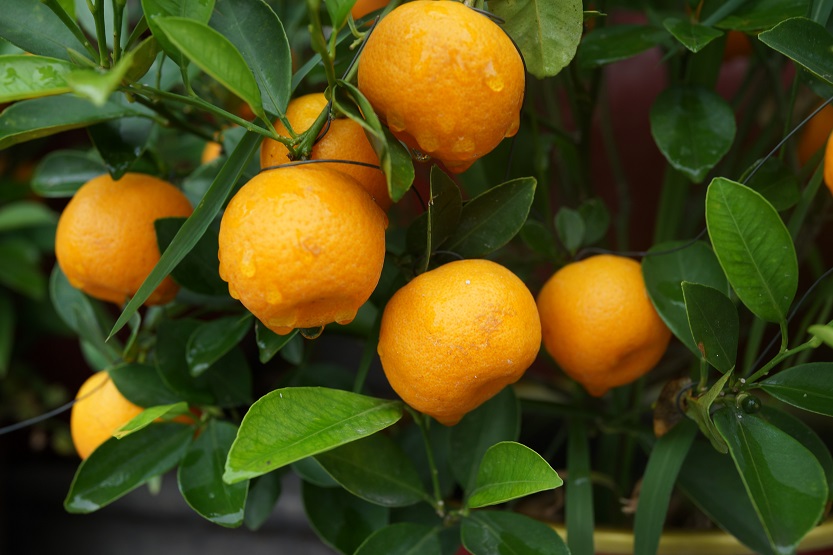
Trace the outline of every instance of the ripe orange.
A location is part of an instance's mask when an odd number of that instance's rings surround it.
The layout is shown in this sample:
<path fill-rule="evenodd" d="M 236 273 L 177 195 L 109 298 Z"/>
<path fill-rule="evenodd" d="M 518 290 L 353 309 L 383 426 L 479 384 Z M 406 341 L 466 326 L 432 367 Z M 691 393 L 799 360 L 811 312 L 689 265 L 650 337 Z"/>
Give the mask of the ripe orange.
<path fill-rule="evenodd" d="M 349 160 L 374 165 L 378 168 L 343 163 L 335 163 L 326 165 L 353 177 L 368 192 L 383 210 L 387 210 L 391 204 L 384 173 L 379 168 L 380 161 L 360 125 L 349 119 L 334 119 L 329 123 L 329 128 L 325 127 L 326 132 L 314 145 L 310 158 L 314 160 Z M 286 116 L 296 133 L 304 132 L 312 125 L 328 102 L 323 93 L 314 93 L 293 99 L 287 107 Z M 265 168 L 289 163 L 288 150 L 282 143 L 267 138 L 261 145 L 261 167 Z M 276 121 L 276 131 L 285 136 L 289 136 L 289 132 L 281 122 Z"/>
<path fill-rule="evenodd" d="M 294 328 L 315 328 L 332 322 L 345 323 L 352 321 L 358 309 L 369 297 L 379 280 L 385 255 L 385 232 L 387 217 L 355 180 L 341 172 L 318 165 L 284 166 L 262 172 L 249 181 L 231 200 L 222 219 L 219 235 L 220 276 L 229 283 L 229 292 L 275 333 L 287 334 Z"/>
<path fill-rule="evenodd" d="M 390 385 L 407 404 L 448 426 L 454 425 L 466 414 L 521 377 L 537 356 L 541 340 L 541 329 L 534 298 L 521 280 L 505 267 L 487 260 L 462 260 L 449 263 L 420 275 L 396 292 L 384 309 L 377 351 Z"/>
<path fill-rule="evenodd" d="M 440 160 L 453 173 L 463 172 L 476 160 L 493 150 L 503 138 L 514 135 L 518 130 L 525 83 L 525 73 L 522 59 L 511 40 L 501 28 L 487 17 L 455 1 L 416 0 L 397 7 L 381 20 L 367 40 L 359 61 L 358 86 L 396 137 L 412 148 Z"/>
<path fill-rule="evenodd" d="M 214 141 L 207 141 L 201 155 L 201 163 L 206 164 L 218 158 L 222 153 L 222 144 L 218 142 Z"/>
<path fill-rule="evenodd" d="M 169 183 L 146 174 L 128 173 L 116 182 L 107 174 L 92 179 L 79 189 L 63 211 L 57 226 L 55 245 L 57 261 L 70 283 L 75 287 L 94 297 L 120 304 L 135 293 L 160 258 L 153 221 L 168 217 L 188 217 L 192 211 L 191 204 L 181 191 Z M 163 304 L 172 300 L 179 288 L 170 278 L 166 278 L 149 297 L 145 304 Z"/>
<path fill-rule="evenodd" d="M 114 432 L 144 410 L 124 398 L 105 370 L 91 375 L 81 386 L 76 396 L 76 402 L 72 407 L 70 419 L 70 430 L 73 442 L 80 457 L 85 459 L 99 446 L 112 436 Z"/>
<path fill-rule="evenodd" d="M 827 141 L 826 145 L 824 161 L 824 182 L 833 195 L 833 134 L 832 132 Z"/>
<path fill-rule="evenodd" d="M 664 354 L 672 334 L 659 317 L 648 297 L 639 263 L 624 257 L 612 255 L 598 255 L 565 266 L 556 272 L 545 284 L 537 298 L 545 348 L 566 373 L 584 386 L 592 396 L 602 396 L 611 388 L 632 382 L 652 369 Z"/>
<path fill-rule="evenodd" d="M 354 19 L 359 19 L 372 12 L 384 8 L 389 2 L 389 0 L 357 0 L 351 10 L 351 14 Z"/>
<path fill-rule="evenodd" d="M 806 164 L 818 150 L 824 147 L 833 128 L 833 105 L 828 104 L 812 118 L 808 121 L 800 132 L 797 148 L 798 157 L 802 166 Z"/>

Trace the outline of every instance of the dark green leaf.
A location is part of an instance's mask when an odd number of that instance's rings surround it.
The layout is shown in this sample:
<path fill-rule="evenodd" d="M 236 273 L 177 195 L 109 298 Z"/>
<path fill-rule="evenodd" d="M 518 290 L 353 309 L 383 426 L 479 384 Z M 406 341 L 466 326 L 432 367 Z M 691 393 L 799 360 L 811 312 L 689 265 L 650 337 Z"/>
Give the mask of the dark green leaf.
<path fill-rule="evenodd" d="M 287 362 L 295 366 L 300 365 L 303 359 L 304 350 L 303 337 L 296 333 L 291 333 L 287 335 L 290 337 L 284 347 L 280 351 L 280 356 Z"/>
<path fill-rule="evenodd" d="M 740 181 L 762 195 L 779 212 L 791 208 L 800 200 L 799 181 L 796 175 L 792 173 L 780 159 L 773 157 L 765 160 L 752 177 L 745 181 L 745 176 Z M 758 161 L 753 166 L 758 167 Z"/>
<path fill-rule="evenodd" d="M 522 555 L 567 555 L 571 552 L 557 533 L 548 525 L 521 514 L 498 511 L 477 511 L 463 521 L 461 535 L 464 547 L 473 555 L 513 554 Z"/>
<path fill-rule="evenodd" d="M 723 35 L 721 31 L 712 28 L 692 21 L 675 18 L 668 18 L 663 21 L 663 26 L 685 47 L 692 52 L 696 53 L 706 46 L 713 40 Z"/>
<path fill-rule="evenodd" d="M 93 144 L 103 159 L 112 178 L 118 180 L 128 171 L 144 151 L 153 127 L 153 122 L 144 118 L 122 118 L 117 120 L 99 123 L 88 127 L 88 132 Z"/>
<path fill-rule="evenodd" d="M 740 474 L 746 489 L 766 532 L 771 545 L 776 552 L 791 552 L 808 531 L 817 524 L 822 515 L 828 494 L 825 474 L 816 458 L 794 438 L 755 415 L 745 413 L 738 409 L 726 408 L 715 413 L 714 422 L 729 447 L 730 453 Z"/>
<path fill-rule="evenodd" d="M 22 55 L 5 55 L 0 57 L 0 66 L 4 68 L 3 78 L 0 82 L 0 102 L 10 102 L 23 99 L 54 95 L 69 92 L 69 87 L 65 79 L 66 75 L 71 71 L 73 66 L 67 62 L 56 58 Z"/>
<path fill-rule="evenodd" d="M 816 362 L 803 364 L 783 370 L 759 382 L 760 387 L 774 397 L 786 403 L 805 410 L 833 417 L 833 363 L 825 362 Z"/>
<path fill-rule="evenodd" d="M 366 502 L 339 488 L 321 488 L 308 483 L 302 483 L 302 495 L 305 511 L 310 524 L 321 539 L 333 548 L 346 555 L 353 554 L 360 545 L 374 532 L 386 526 L 389 521 L 389 509 Z"/>
<path fill-rule="evenodd" d="M 567 454 L 567 479 L 564 494 L 572 500 L 566 507 L 565 520 L 569 548 L 572 553 L 594 553 L 594 516 L 593 491 L 590 470 L 590 449 L 587 433 L 586 423 L 578 419 L 571 419 L 569 423 Z"/>
<path fill-rule="evenodd" d="M 169 420 L 177 416 L 189 414 L 187 402 L 179 402 L 173 404 L 150 407 L 146 409 L 116 430 L 112 435 L 118 439 L 122 439 L 147 427 L 163 417 L 167 420 Z"/>
<path fill-rule="evenodd" d="M 0 379 L 4 378 L 7 374 L 9 369 L 15 336 L 15 332 L 16 314 L 9 295 L 0 292 Z"/>
<path fill-rule="evenodd" d="M 185 348 L 188 338 L 201 323 L 196 320 L 163 320 L 158 328 L 156 351 L 156 362 L 159 375 L 167 387 L 174 391 L 176 396 L 194 405 L 211 404 L 217 400 L 211 390 L 208 376 L 204 375 L 195 378 L 189 373 L 185 352 Z"/>
<path fill-rule="evenodd" d="M 35 245 L 23 239 L 9 239 L 0 241 L 0 258 L 3 262 L 0 266 L 0 283 L 17 292 L 36 300 L 44 299 L 46 291 L 46 279 L 40 268 L 40 255 Z"/>
<path fill-rule="evenodd" d="M 534 251 L 550 259 L 557 259 L 559 252 L 556 243 L 556 238 L 550 229 L 539 221 L 529 218 L 524 224 L 519 233 L 519 235 L 525 244 Z"/>
<path fill-rule="evenodd" d="M 259 87 L 255 78 L 242 55 L 227 38 L 204 23 L 183 17 L 158 17 L 154 21 L 172 43 L 186 56 L 204 71 L 248 104 L 257 116 L 266 120 Z"/>
<path fill-rule="evenodd" d="M 673 242 L 658 244 L 651 248 L 648 255 L 642 260 L 642 270 L 649 296 L 659 315 L 675 336 L 699 358 L 700 352 L 692 337 L 688 321 L 681 283 L 685 281 L 710 286 L 725 294 L 729 293 L 728 283 L 717 259 L 707 243 L 699 241 L 686 246 L 687 242 Z"/>
<path fill-rule="evenodd" d="M 685 494 L 719 526 L 744 544 L 754 552 L 764 555 L 775 555 L 761 523 L 749 498 L 731 458 L 717 452 L 707 442 L 695 441 L 690 449 L 684 465 L 677 479 L 677 485 Z"/>
<path fill-rule="evenodd" d="M 146 75 L 153 65 L 159 52 L 159 48 L 157 40 L 152 35 L 138 44 L 131 52 L 131 63 L 124 75 L 124 80 L 128 83 L 133 83 L 139 80 Z"/>
<path fill-rule="evenodd" d="M 230 423 L 212 419 L 190 446 L 179 467 L 177 476 L 180 492 L 187 503 L 199 514 L 213 523 L 228 527 L 239 527 L 243 522 L 249 483 L 247 481 L 231 485 L 224 483 L 222 479 L 224 462 L 236 434 L 237 427 Z"/>
<path fill-rule="evenodd" d="M 230 484 L 266 473 L 300 459 L 323 452 L 370 435 L 393 424 L 401 418 L 402 406 L 400 402 L 378 399 L 344 391 L 321 388 L 299 387 L 274 390 L 253 404 L 244 418 L 228 459 L 224 479 Z"/>
<path fill-rule="evenodd" d="M 368 537 L 356 550 L 355 555 L 376 555 L 384 553 L 386 555 L 441 555 L 442 551 L 437 528 L 409 522 L 399 522 L 378 530 Z"/>
<path fill-rule="evenodd" d="M 444 498 L 453 495 L 456 485 L 450 464 L 451 459 L 456 458 L 457 453 L 452 454 L 450 447 L 450 439 L 453 428 L 439 425 L 429 425 L 427 431 L 427 439 L 437 472 L 436 476 L 439 482 L 440 492 Z M 408 426 L 403 428 L 395 438 L 409 459 L 413 462 L 422 481 L 423 486 L 426 491 L 433 491 L 432 467 L 429 463 L 425 439 L 419 426 Z"/>
<path fill-rule="evenodd" d="M 575 254 L 576 250 L 584 243 L 585 228 L 583 219 L 578 211 L 565 207 L 561 207 L 558 211 L 555 217 L 555 227 L 561 242 L 570 254 Z"/>
<path fill-rule="evenodd" d="M 781 22 L 771 29 L 760 34 L 759 39 L 765 44 L 786 56 L 815 75 L 829 84 L 833 84 L 833 64 L 826 53 L 833 49 L 833 35 L 822 25 L 804 17 L 795 17 Z"/>
<path fill-rule="evenodd" d="M 218 0 L 209 24 L 227 38 L 238 50 L 252 71 L 258 86 L 265 111 L 273 115 L 282 115 L 285 111 L 291 92 L 292 63 L 289 44 L 282 23 L 270 6 L 262 0 Z"/>
<path fill-rule="evenodd" d="M 298 333 L 297 329 L 286 335 L 280 335 L 276 334 L 270 330 L 259 321 L 256 321 L 255 325 L 256 335 L 256 341 L 258 348 L 259 356 L 259 360 L 263 365 L 268 362 Z"/>
<path fill-rule="evenodd" d="M 5 205 L 0 208 L 0 232 L 19 229 L 44 226 L 54 226 L 57 221 L 57 214 L 43 204 L 38 202 L 25 200 L 20 200 Z"/>
<path fill-rule="evenodd" d="M 248 529 L 255 531 L 261 527 L 272 513 L 281 493 L 281 475 L 277 472 L 271 472 L 250 481 L 249 490 L 245 505 L 244 522 Z"/>
<path fill-rule="evenodd" d="M 316 458 L 330 476 L 348 491 L 369 502 L 388 507 L 406 506 L 430 499 L 424 490 L 422 484 L 414 466 L 397 445 L 384 434 L 377 433 L 372 435 L 346 444 L 316 456 Z"/>
<path fill-rule="evenodd" d="M 340 487 L 339 483 L 332 478 L 314 456 L 311 456 L 294 462 L 290 465 L 293 471 L 303 480 L 320 487 Z"/>
<path fill-rule="evenodd" d="M 101 161 L 91 158 L 89 154 L 80 151 L 60 150 L 51 152 L 39 162 L 32 179 L 31 186 L 34 192 L 42 197 L 57 198 L 71 197 L 79 187 L 88 181 L 108 171 Z"/>
<path fill-rule="evenodd" d="M 219 264 L 217 253 L 219 248 L 217 231 L 211 229 L 207 229 L 192 248 L 171 272 L 171 276 L 177 283 L 186 288 L 197 293 L 214 296 L 227 294 L 228 286 L 219 276 Z M 185 218 L 163 218 L 154 221 L 160 253 L 168 248 L 186 220 Z"/>
<path fill-rule="evenodd" d="M 664 30 L 649 26 L 629 25 L 617 25 L 600 28 L 592 31 L 583 38 L 578 50 L 578 59 L 582 68 L 592 68 L 629 58 L 657 45 L 665 38 L 666 34 Z"/>
<path fill-rule="evenodd" d="M 699 86 L 673 86 L 662 92 L 653 103 L 650 114 L 651 133 L 658 147 L 670 164 L 694 182 L 700 183 L 707 174 L 728 151 L 734 139 L 736 128 L 733 110 L 726 101 L 715 92 Z"/>
<path fill-rule="evenodd" d="M 462 207 L 462 196 L 457 184 L 436 165 L 431 168 L 430 187 L 430 197 L 428 201 L 427 211 L 415 220 L 408 229 L 407 236 L 408 250 L 413 253 L 424 257 L 423 271 L 427 269 L 430 256 L 447 238 L 453 234 L 458 224 Z"/>
<path fill-rule="evenodd" d="M 480 463 L 474 488 L 465 505 L 470 508 L 477 508 L 502 503 L 531 494 L 560 487 L 564 482 L 544 459 L 533 450 L 519 443 L 506 441 L 498 443 L 488 449 Z"/>
<path fill-rule="evenodd" d="M 158 423 L 121 440 L 111 438 L 98 447 L 78 468 L 64 503 L 65 509 L 71 513 L 88 513 L 98 510 L 128 493 L 154 477 L 164 473 L 176 465 L 184 454 L 191 440 L 194 428 L 176 423 Z"/>
<path fill-rule="evenodd" d="M 160 377 L 155 367 L 145 364 L 127 363 L 115 366 L 109 370 L 110 376 L 120 393 L 131 402 L 141 407 L 147 407 L 172 404 L 183 400 L 171 390 Z"/>
<path fill-rule="evenodd" d="M 443 248 L 457 253 L 464 258 L 480 258 L 505 245 L 517 234 L 526 220 L 534 198 L 536 181 L 532 176 L 508 181 L 482 193 L 464 205 L 461 213 L 459 225 L 456 231 L 448 240 Z"/>
<path fill-rule="evenodd" d="M 584 245 L 591 245 L 602 239 L 607 233 L 610 223 L 610 215 L 608 210 L 603 201 L 597 198 L 591 198 L 580 205 L 578 210 L 584 222 Z"/>
<path fill-rule="evenodd" d="M 0 20 L 0 36 L 23 50 L 32 54 L 69 60 L 68 48 L 78 49 L 82 46 L 72 33 L 54 13 L 42 2 L 34 2 L 30 0 L 3 0 L 3 16 Z"/>
<path fill-rule="evenodd" d="M 465 491 L 470 491 L 475 485 L 480 462 L 489 448 L 502 441 L 517 441 L 520 430 L 520 409 L 518 401 L 511 388 L 506 388 L 497 395 L 473 411 L 465 415 L 459 423 L 452 428 L 450 440 L 451 450 L 454 455 L 450 460 L 452 472 Z"/>
<path fill-rule="evenodd" d="M 489 5 L 495 14 L 504 20 L 503 28 L 514 40 L 522 52 L 527 71 L 540 79 L 558 74 L 574 57 L 581 38 L 583 23 L 582 4 L 580 0 L 526 0 L 517 2 L 496 2 Z"/>
<path fill-rule="evenodd" d="M 634 522 L 634 553 L 653 553 L 657 552 L 665 521 L 673 488 L 680 470 L 697 432 L 697 428 L 692 421 L 684 419 L 667 433 L 658 439 L 650 453 L 642 481 L 639 497 L 639 502 Z"/>
<path fill-rule="evenodd" d="M 761 319 L 772 322 L 784 322 L 797 289 L 798 279 L 797 258 L 790 234 L 775 209 L 759 194 L 747 187 L 723 178 L 715 178 L 709 186 L 706 198 L 706 220 L 708 231 L 718 259 L 729 281 L 742 303 Z"/>
<path fill-rule="evenodd" d="M 711 287 L 689 282 L 682 282 L 682 289 L 692 336 L 702 356 L 714 367 L 724 374 L 735 367 L 739 334 L 739 319 L 736 307 L 725 294 Z"/>
<path fill-rule="evenodd" d="M 15 103 L 0 113 L 0 151 L 15 144 L 44 137 L 65 131 L 84 127 L 100 122 L 123 117 L 142 116 L 143 112 L 136 108 L 121 105 L 111 101 L 101 106 L 97 106 L 82 98 L 67 94 L 21 101 Z"/>
<path fill-rule="evenodd" d="M 229 193 L 237 182 L 263 137 L 253 133 L 247 133 L 227 161 L 198 206 L 176 234 L 168 247 L 161 255 L 160 260 L 128 303 L 110 332 L 112 336 L 122 328 L 162 281 L 193 248 L 197 244 L 221 209 Z"/>
<path fill-rule="evenodd" d="M 755 32 L 770 28 L 788 18 L 803 16 L 808 13 L 809 0 L 756 0 L 752 2 L 745 2 L 741 8 L 731 15 L 721 20 L 716 26 L 722 28 L 748 32 Z"/>
<path fill-rule="evenodd" d="M 186 345 L 186 358 L 191 374 L 197 377 L 238 344 L 246 335 L 252 327 L 252 315 L 247 313 L 243 316 L 233 316 L 221 318 L 203 323 L 191 334 Z"/>
<path fill-rule="evenodd" d="M 201 376 L 207 379 L 209 388 L 216 400 L 217 404 L 223 407 L 235 407 L 252 404 L 252 381 L 251 370 L 245 355 L 239 347 L 234 347 L 209 367 Z"/>
<path fill-rule="evenodd" d="M 727 372 L 711 386 L 707 392 L 697 397 L 689 397 L 686 402 L 686 415 L 696 422 L 704 436 L 709 440 L 716 451 L 723 454 L 728 454 L 728 447 L 720 435 L 713 422 L 711 412 L 712 405 L 721 394 L 728 380 L 731 376 L 732 372 Z"/>
<path fill-rule="evenodd" d="M 141 0 L 142 10 L 146 18 L 148 25 L 154 37 L 165 52 L 176 64 L 183 66 L 184 60 L 182 54 L 168 37 L 159 27 L 157 22 L 159 18 L 170 16 L 180 16 L 187 17 L 202 23 L 208 23 L 214 7 L 214 0 Z"/>

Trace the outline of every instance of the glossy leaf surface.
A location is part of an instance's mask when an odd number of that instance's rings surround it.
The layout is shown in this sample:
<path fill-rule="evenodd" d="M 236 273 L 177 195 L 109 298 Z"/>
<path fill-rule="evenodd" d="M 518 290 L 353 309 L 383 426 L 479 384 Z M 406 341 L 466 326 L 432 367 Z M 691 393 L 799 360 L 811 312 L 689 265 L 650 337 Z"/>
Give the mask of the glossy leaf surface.
<path fill-rule="evenodd" d="M 375 531 L 387 526 L 389 519 L 389 509 L 369 503 L 354 496 L 341 488 L 321 488 L 305 482 L 302 486 L 302 497 L 305 511 L 310 525 L 324 542 L 345 555 L 354 553 L 359 546 Z"/>
<path fill-rule="evenodd" d="M 739 333 L 739 319 L 736 307 L 725 294 L 711 287 L 684 281 L 682 287 L 689 322 L 693 338 L 703 358 L 722 373 L 728 372 L 735 366 Z"/>
<path fill-rule="evenodd" d="M 489 555 L 497 553 L 504 553 L 516 555 L 567 555 L 571 552 L 557 533 L 550 527 L 543 523 L 521 514 L 498 511 L 477 511 L 463 521 L 461 534 L 464 547 L 473 555 Z"/>
<path fill-rule="evenodd" d="M 816 362 L 798 365 L 781 371 L 758 382 L 762 389 L 777 399 L 801 409 L 828 416 L 833 416 L 833 363 L 827 362 Z"/>

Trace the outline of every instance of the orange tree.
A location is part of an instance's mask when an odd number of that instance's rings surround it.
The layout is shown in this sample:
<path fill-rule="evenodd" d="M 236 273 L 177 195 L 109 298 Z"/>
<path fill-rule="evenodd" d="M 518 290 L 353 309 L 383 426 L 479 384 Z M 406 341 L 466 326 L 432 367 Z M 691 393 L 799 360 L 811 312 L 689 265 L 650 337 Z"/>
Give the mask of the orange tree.
<path fill-rule="evenodd" d="M 93 0 L 85 5 L 55 0 L 5 0 L 1 19 L 0 146 L 6 157 L 37 160 L 31 190 L 66 206 L 47 289 L 55 311 L 75 334 L 94 375 L 74 400 L 72 434 L 83 459 L 68 490 L 64 508 L 76 514 L 98 510 L 173 469 L 183 498 L 197 514 L 222 526 L 259 528 L 280 496 L 280 478 L 290 471 L 302 478 L 305 513 L 322 540 L 341 553 L 455 553 L 592 553 L 596 526 L 631 526 L 635 553 L 655 553 L 664 527 L 677 524 L 672 506 L 698 511 L 758 553 L 792 553 L 829 511 L 833 468 L 826 417 L 833 416 L 830 195 L 823 185 L 827 126 L 817 117 L 801 140 L 795 135 L 833 93 L 831 2 L 825 0 L 590 2 L 571 0 L 414 1 L 355 6 L 355 0 L 288 2 L 264 0 Z M 28 231 L 55 228 L 55 216 L 40 204 L 4 194 L 0 225 L 0 372 L 15 378 L 15 312 L 47 288 L 38 266 L 49 246 Z M 181 189 L 176 211 L 166 212 L 163 199 L 131 197 L 130 184 L 154 182 Z M 75 206 L 100 182 L 112 189 L 82 215 Z M 727 37 L 745 40 L 743 54 L 727 54 Z M 569 541 L 542 520 L 561 520 Z M 306 98 L 302 114 L 293 114 L 292 98 Z M 345 343 L 359 356 L 332 352 Z"/>

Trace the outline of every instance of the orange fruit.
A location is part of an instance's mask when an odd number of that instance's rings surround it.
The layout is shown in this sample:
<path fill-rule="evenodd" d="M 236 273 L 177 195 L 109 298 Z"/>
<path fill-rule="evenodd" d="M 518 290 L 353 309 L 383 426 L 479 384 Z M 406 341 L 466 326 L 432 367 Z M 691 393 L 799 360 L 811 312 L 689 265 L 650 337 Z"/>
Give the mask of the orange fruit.
<path fill-rule="evenodd" d="M 833 195 L 833 134 L 832 132 L 827 141 L 826 145 L 824 161 L 824 182 Z"/>
<path fill-rule="evenodd" d="M 567 375 L 583 385 L 592 396 L 602 396 L 611 388 L 632 382 L 652 369 L 664 354 L 672 334 L 660 318 L 649 299 L 639 263 L 624 257 L 613 255 L 598 255 L 562 267 L 544 285 L 537 298 L 545 348 Z"/>
<path fill-rule="evenodd" d="M 800 133 L 797 148 L 797 152 L 799 160 L 802 166 L 808 163 L 815 153 L 824 147 L 833 128 L 833 105 L 828 104 L 812 118 L 806 123 Z"/>
<path fill-rule="evenodd" d="M 731 30 L 727 32 L 727 38 L 723 56 L 723 60 L 729 60 L 740 57 L 747 58 L 753 53 L 752 44 L 748 35 L 741 31 Z"/>
<path fill-rule="evenodd" d="M 121 304 L 136 292 L 160 258 L 154 224 L 155 220 L 168 217 L 188 217 L 192 211 L 190 203 L 183 193 L 171 184 L 149 175 L 128 172 L 116 182 L 107 174 L 94 178 L 79 188 L 62 213 L 57 226 L 55 245 L 57 261 L 70 283 L 75 287 L 96 298 Z M 170 278 L 166 278 L 149 297 L 145 304 L 163 304 L 172 300 L 179 288 Z"/>
<path fill-rule="evenodd" d="M 455 1 L 416 0 L 397 7 L 381 20 L 367 40 L 359 60 L 357 85 L 395 136 L 410 147 L 441 161 L 453 173 L 463 172 L 476 160 L 493 150 L 503 138 L 513 136 L 518 130 L 524 94 L 525 76 L 523 61 L 511 40 L 502 29 L 489 18 Z"/>
<path fill-rule="evenodd" d="M 377 168 L 345 163 L 335 163 L 326 165 L 353 177 L 365 189 L 383 210 L 387 210 L 391 204 L 385 175 L 378 167 L 380 162 L 361 126 L 350 119 L 333 119 L 325 129 L 325 134 L 317 141 L 312 150 L 310 160 L 349 160 L 373 165 Z M 286 116 L 295 132 L 300 133 L 308 130 L 328 103 L 323 93 L 314 93 L 293 99 L 287 107 Z M 261 167 L 265 168 L 284 164 L 290 161 L 288 157 L 289 151 L 282 143 L 267 138 L 261 145 Z M 279 134 L 289 137 L 289 132 L 279 120 L 274 124 Z"/>
<path fill-rule="evenodd" d="M 114 432 L 144 410 L 127 400 L 118 390 L 106 371 L 101 371 L 90 376 L 81 386 L 76 396 L 76 401 L 71 410 L 70 421 L 70 431 L 73 442 L 80 457 L 85 459 L 99 446 L 112 436 Z"/>
<path fill-rule="evenodd" d="M 205 146 L 201 155 L 201 163 L 206 164 L 218 158 L 222 153 L 222 144 L 218 142 L 214 141 L 206 142 Z"/>
<path fill-rule="evenodd" d="M 507 385 L 517 381 L 536 358 L 541 343 L 541 329 L 534 298 L 522 281 L 505 267 L 487 260 L 462 260 L 449 263 L 420 275 L 396 292 L 384 309 L 377 351 L 390 385 L 408 405 L 448 426 L 456 424 L 464 415 L 495 395 Z"/>
<path fill-rule="evenodd" d="M 318 165 L 282 167 L 261 172 L 240 189 L 230 202 L 222 218 L 219 236 L 220 275 L 229 285 L 229 292 L 270 329 L 279 334 L 287 334 L 294 328 L 316 328 L 332 322 L 345 323 L 352 321 L 358 309 L 369 297 L 379 280 L 384 260 L 387 217 L 353 178 L 336 170 Z"/>
<path fill-rule="evenodd" d="M 359 19 L 372 12 L 384 8 L 389 2 L 389 0 L 357 0 L 351 10 L 351 14 L 354 19 Z"/>

